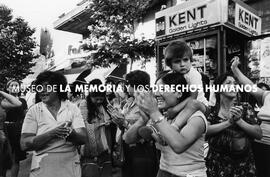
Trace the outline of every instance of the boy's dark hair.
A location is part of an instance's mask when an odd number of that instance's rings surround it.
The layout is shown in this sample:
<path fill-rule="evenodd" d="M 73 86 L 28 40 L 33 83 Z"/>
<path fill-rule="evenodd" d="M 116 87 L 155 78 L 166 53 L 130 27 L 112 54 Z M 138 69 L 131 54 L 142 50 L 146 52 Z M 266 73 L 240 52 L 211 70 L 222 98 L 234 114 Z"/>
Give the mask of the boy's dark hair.
<path fill-rule="evenodd" d="M 187 82 L 183 75 L 179 73 L 169 73 L 164 75 L 160 77 L 159 77 L 163 82 L 164 84 L 172 86 L 173 85 L 182 85 L 180 86 L 184 85 L 187 85 Z M 182 95 L 179 101 L 180 102 L 181 102 L 190 96 L 190 92 L 182 92 L 181 91 Z"/>
<path fill-rule="evenodd" d="M 150 85 L 150 75 L 147 73 L 143 71 L 139 70 L 134 70 L 136 71 L 132 71 L 126 75 L 126 80 L 127 84 L 129 84 L 133 87 L 137 87 L 141 85 L 145 86 Z"/>
<path fill-rule="evenodd" d="M 192 57 L 193 53 L 192 50 L 187 44 L 184 40 L 180 40 L 178 41 L 174 41 L 169 44 L 165 49 L 165 54 L 169 51 L 174 53 L 175 55 L 174 57 L 182 58 L 184 55 L 188 56 L 191 61 L 192 61 Z M 165 64 L 170 67 L 172 66 L 172 58 L 165 58 Z"/>
<path fill-rule="evenodd" d="M 59 100 L 63 101 L 66 100 L 67 100 L 68 96 L 67 97 L 67 92 L 62 92 L 60 91 L 60 87 L 61 85 L 63 89 L 65 89 L 67 85 L 67 80 L 65 76 L 63 74 L 55 72 L 49 71 L 45 71 L 41 73 L 37 76 L 35 83 L 37 85 L 41 85 L 46 82 L 50 85 L 54 86 L 55 85 L 56 85 L 57 93 Z"/>

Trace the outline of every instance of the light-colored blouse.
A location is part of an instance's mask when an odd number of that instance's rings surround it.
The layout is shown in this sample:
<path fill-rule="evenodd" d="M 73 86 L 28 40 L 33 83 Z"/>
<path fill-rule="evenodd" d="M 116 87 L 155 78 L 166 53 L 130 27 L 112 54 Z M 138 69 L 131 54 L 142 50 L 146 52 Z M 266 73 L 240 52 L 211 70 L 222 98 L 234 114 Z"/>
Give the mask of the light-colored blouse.
<path fill-rule="evenodd" d="M 81 113 L 78 107 L 74 104 L 67 100 L 61 102 L 61 106 L 57 114 L 57 118 L 56 120 L 47 108 L 45 104 L 41 102 L 32 106 L 26 114 L 22 129 L 22 133 L 30 133 L 34 134 L 39 135 L 43 134 L 55 128 L 64 122 L 68 121 L 71 122 L 71 127 L 74 129 L 82 128 L 85 127 Z M 61 138 L 57 138 L 49 144 L 43 149 L 39 151 L 36 151 L 37 155 L 47 152 L 70 152 L 75 150 L 76 148 L 72 143 Z"/>

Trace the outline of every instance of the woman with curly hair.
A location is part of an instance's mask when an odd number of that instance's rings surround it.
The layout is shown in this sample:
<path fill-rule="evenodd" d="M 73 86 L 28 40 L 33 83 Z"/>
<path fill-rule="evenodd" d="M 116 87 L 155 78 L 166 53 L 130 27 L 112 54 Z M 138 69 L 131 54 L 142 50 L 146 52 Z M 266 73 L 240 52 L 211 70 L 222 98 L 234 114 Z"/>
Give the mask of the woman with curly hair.
<path fill-rule="evenodd" d="M 208 177 L 248 177 L 255 177 L 256 175 L 254 160 L 251 148 L 251 141 L 254 139 L 259 139 L 263 136 L 261 130 L 256 120 L 248 106 L 244 106 L 244 110 L 240 104 L 235 105 L 238 100 L 237 98 L 239 93 L 235 91 L 225 92 L 216 92 L 216 104 L 213 108 L 208 120 L 211 124 L 208 129 L 207 135 L 209 146 L 209 151 L 206 159 L 207 173 Z M 218 77 L 215 82 L 215 86 L 230 88 L 236 86 L 236 82 L 233 76 L 229 74 L 225 74 Z"/>
<path fill-rule="evenodd" d="M 61 88 L 65 88 L 67 85 L 67 81 L 64 75 L 54 72 L 46 71 L 41 73 L 37 76 L 36 83 L 39 87 L 37 87 L 38 95 L 41 100 L 42 101 L 32 106 L 27 113 L 23 125 L 21 139 L 21 146 L 23 150 L 33 151 L 31 170 L 30 177 L 54 177 L 58 176 L 73 177 L 81 177 L 81 169 L 79 155 L 77 150 L 77 146 L 85 143 L 86 135 L 85 127 L 80 110 L 76 105 L 68 101 L 66 92 L 61 91 Z"/>

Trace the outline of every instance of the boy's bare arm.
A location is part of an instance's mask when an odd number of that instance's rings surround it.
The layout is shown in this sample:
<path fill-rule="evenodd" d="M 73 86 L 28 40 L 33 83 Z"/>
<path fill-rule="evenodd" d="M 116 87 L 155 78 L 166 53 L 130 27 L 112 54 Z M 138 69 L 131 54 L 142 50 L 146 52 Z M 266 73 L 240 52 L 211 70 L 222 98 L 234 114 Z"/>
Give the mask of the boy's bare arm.
<path fill-rule="evenodd" d="M 176 121 L 172 124 L 179 129 L 181 129 L 185 124 L 186 126 L 187 121 L 195 112 L 200 110 L 201 111 L 204 113 L 206 110 L 204 104 L 196 100 L 192 99 L 190 99 L 185 106 L 185 108 L 176 116 L 175 120 Z"/>
<path fill-rule="evenodd" d="M 193 99 L 190 97 L 187 98 L 183 101 L 172 108 L 168 109 L 167 111 L 167 115 L 169 119 L 171 119 L 175 118 L 175 117 L 179 112 L 183 110 L 187 103 L 191 100 Z"/>
<path fill-rule="evenodd" d="M 198 90 L 194 92 L 190 92 L 190 97 L 196 100 L 198 96 Z"/>

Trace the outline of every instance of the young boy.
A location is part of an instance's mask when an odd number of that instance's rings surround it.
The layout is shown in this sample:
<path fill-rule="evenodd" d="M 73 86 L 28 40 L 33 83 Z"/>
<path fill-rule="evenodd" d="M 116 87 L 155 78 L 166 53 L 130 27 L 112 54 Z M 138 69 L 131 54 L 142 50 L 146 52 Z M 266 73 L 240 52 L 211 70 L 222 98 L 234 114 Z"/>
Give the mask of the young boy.
<path fill-rule="evenodd" d="M 176 41 L 170 43 L 165 50 L 165 61 L 166 65 L 172 69 L 172 72 L 177 72 L 183 74 L 189 86 L 195 86 L 199 89 L 195 92 L 191 92 L 191 96 L 168 111 L 167 114 L 168 119 L 174 119 L 173 126 L 178 129 L 181 129 L 186 123 L 189 117 L 195 112 L 199 110 L 203 112 L 204 114 L 208 115 L 208 102 L 204 95 L 203 88 L 202 78 L 200 73 L 196 69 L 192 67 L 192 51 L 185 41 Z M 152 133 L 152 137 L 159 142 L 160 142 L 156 133 L 157 133 L 154 127 L 150 126 L 152 130 L 146 127 L 140 128 L 142 129 L 138 131 L 140 135 L 149 139 L 149 133 L 153 132 Z"/>

